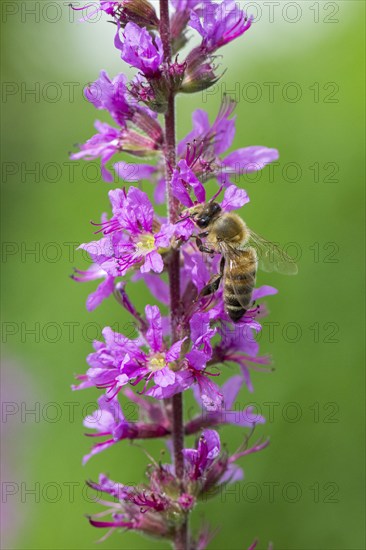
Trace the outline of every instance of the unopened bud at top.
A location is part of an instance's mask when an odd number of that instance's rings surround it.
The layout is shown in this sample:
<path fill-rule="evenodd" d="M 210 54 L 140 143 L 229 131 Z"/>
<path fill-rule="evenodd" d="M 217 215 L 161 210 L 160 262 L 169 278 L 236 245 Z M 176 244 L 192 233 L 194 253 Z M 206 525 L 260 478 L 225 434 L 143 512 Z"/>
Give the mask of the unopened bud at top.
<path fill-rule="evenodd" d="M 132 22 L 142 27 L 146 27 L 148 29 L 158 29 L 159 21 L 154 6 L 147 0 L 120 0 L 113 2 L 108 2 L 108 4 L 113 4 L 112 10 L 113 17 L 118 20 L 121 26 L 125 26 L 128 22 Z"/>

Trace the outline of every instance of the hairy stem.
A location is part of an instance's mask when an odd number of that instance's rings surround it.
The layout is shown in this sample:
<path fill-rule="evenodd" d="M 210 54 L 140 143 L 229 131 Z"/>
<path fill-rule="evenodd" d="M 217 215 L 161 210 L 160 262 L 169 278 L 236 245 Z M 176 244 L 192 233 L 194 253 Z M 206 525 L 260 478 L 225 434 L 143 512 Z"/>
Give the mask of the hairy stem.
<path fill-rule="evenodd" d="M 179 203 L 173 196 L 171 183 L 172 173 L 176 165 L 175 118 L 175 90 L 170 89 L 167 108 L 165 115 L 165 144 L 164 151 L 166 171 L 166 184 L 168 208 L 168 218 L 171 224 L 178 220 L 178 211 Z M 178 478 L 181 482 L 181 489 L 184 490 L 183 484 L 184 468 L 183 452 L 184 442 L 183 407 L 182 393 L 172 397 L 172 435 L 174 450 L 175 471 Z M 180 335 L 179 325 L 180 309 L 180 250 L 174 250 L 171 255 L 169 266 L 170 310 L 171 329 L 173 342 L 178 340 Z M 162 40 L 165 63 L 171 63 L 171 42 L 169 12 L 169 0 L 160 0 L 160 35 Z M 177 530 L 175 540 L 175 550 L 188 550 L 188 524 L 186 520 Z"/>

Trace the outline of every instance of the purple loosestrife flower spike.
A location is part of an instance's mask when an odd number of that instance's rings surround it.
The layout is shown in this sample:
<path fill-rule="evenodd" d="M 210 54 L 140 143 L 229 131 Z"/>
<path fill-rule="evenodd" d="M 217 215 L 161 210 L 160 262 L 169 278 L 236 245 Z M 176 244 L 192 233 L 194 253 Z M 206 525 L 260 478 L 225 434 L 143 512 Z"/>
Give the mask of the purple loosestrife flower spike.
<path fill-rule="evenodd" d="M 87 309 L 91 312 L 111 295 L 131 319 L 121 334 L 107 325 L 93 344 L 93 351 L 88 355 L 86 372 L 78 375 L 74 390 L 93 388 L 100 392 L 95 409 L 83 420 L 91 446 L 83 460 L 83 465 L 98 453 L 108 463 L 109 449 L 115 445 L 129 454 L 123 466 L 125 476 L 138 446 L 126 447 L 126 440 L 139 440 L 139 449 L 146 439 L 162 438 L 172 455 L 168 464 L 149 456 L 145 482 L 135 486 L 113 481 L 103 474 L 87 484 L 99 494 L 99 503 L 107 509 L 90 516 L 90 524 L 109 533 L 123 528 L 168 541 L 178 550 L 204 550 L 215 534 L 204 523 L 196 534 L 191 532 L 188 519 L 199 501 L 215 495 L 225 485 L 244 479 L 241 464 L 247 455 L 263 450 L 269 441 L 260 439 L 250 447 L 249 442 L 254 431 L 262 429 L 266 419 L 247 404 L 254 389 L 250 371 L 270 372 L 270 357 L 261 355 L 256 335 L 267 312 L 263 303 L 250 305 L 237 323 L 231 322 L 224 299 L 224 289 L 230 269 L 230 246 L 240 255 L 251 242 L 239 242 L 240 248 L 227 244 L 225 235 L 211 236 L 212 219 L 197 220 L 197 212 L 210 207 L 226 218 L 249 203 L 249 195 L 238 182 L 242 174 L 260 170 L 278 159 L 278 150 L 269 147 L 247 145 L 230 151 L 235 139 L 235 101 L 224 95 L 215 120 L 211 121 L 205 110 L 197 109 L 192 116 L 192 130 L 176 144 L 175 97 L 180 92 L 194 93 L 217 82 L 216 51 L 240 37 L 251 27 L 252 19 L 232 0 L 202 2 L 198 0 L 171 0 L 172 13 L 167 0 L 159 0 L 159 14 L 148 0 L 121 0 L 112 2 L 100 2 L 84 11 L 84 21 L 101 11 L 115 24 L 114 45 L 123 61 L 136 71 L 132 79 L 121 73 L 111 78 L 103 69 L 97 79 L 85 88 L 85 97 L 96 110 L 105 112 L 113 123 L 95 121 L 96 133 L 71 155 L 71 159 L 100 160 L 102 179 L 115 185 L 108 193 L 112 213 L 92 222 L 93 240 L 78 247 L 88 253 L 92 264 L 86 269 L 75 269 L 72 278 L 79 282 L 100 281 L 87 300 Z M 216 429 L 223 430 L 228 423 L 246 432 L 241 446 L 235 452 L 226 450 Z M 135 305 L 135 287 L 130 281 L 145 285 L 155 302 Z M 252 299 L 257 301 L 277 293 L 273 287 L 265 285 L 253 290 Z M 192 392 L 196 402 L 196 412 L 188 416 L 184 409 L 184 396 Z M 192 29 L 201 36 L 198 45 L 189 49 L 188 45 Z M 196 443 L 187 448 L 184 438 L 196 434 Z M 166 204 L 166 212 L 155 209 L 155 203 Z M 211 179 L 217 180 L 218 186 L 212 191 L 208 184 Z M 181 60 L 183 45 L 188 48 L 188 54 Z M 145 190 L 144 179 L 149 182 L 151 194 Z M 228 369 L 234 370 L 228 379 Z"/>

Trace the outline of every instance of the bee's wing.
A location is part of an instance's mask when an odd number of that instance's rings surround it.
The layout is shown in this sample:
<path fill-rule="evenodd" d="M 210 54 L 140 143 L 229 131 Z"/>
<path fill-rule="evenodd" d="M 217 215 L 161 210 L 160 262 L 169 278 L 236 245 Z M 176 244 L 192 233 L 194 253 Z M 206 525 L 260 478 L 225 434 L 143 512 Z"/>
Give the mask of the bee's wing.
<path fill-rule="evenodd" d="M 250 236 L 248 244 L 256 249 L 258 258 L 258 265 L 261 270 L 268 272 L 275 271 L 282 274 L 293 275 L 298 274 L 298 268 L 295 262 L 278 246 L 274 243 L 267 241 L 252 231 L 250 229 Z"/>

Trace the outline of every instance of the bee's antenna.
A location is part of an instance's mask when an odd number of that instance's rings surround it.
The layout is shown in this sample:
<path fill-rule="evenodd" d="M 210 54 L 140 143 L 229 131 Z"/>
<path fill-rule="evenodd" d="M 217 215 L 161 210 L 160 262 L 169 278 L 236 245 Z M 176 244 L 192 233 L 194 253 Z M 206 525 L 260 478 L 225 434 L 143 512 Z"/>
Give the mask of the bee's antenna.
<path fill-rule="evenodd" d="M 222 191 L 224 187 L 224 186 L 222 183 L 217 193 L 211 198 L 209 202 L 211 203 L 219 196 Z"/>
<path fill-rule="evenodd" d="M 191 214 L 187 214 L 187 215 L 181 218 L 174 223 L 176 224 L 180 223 L 192 217 Z"/>

